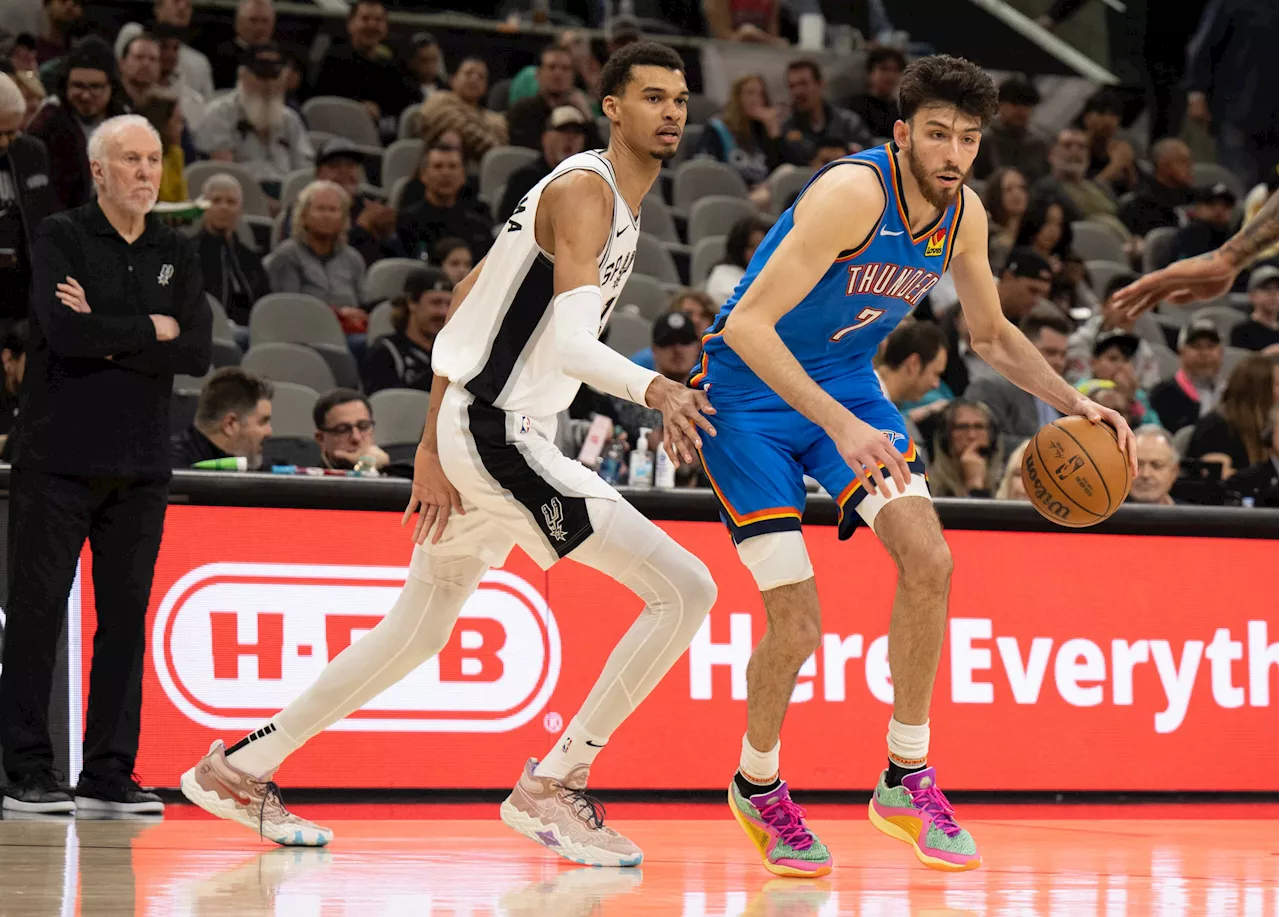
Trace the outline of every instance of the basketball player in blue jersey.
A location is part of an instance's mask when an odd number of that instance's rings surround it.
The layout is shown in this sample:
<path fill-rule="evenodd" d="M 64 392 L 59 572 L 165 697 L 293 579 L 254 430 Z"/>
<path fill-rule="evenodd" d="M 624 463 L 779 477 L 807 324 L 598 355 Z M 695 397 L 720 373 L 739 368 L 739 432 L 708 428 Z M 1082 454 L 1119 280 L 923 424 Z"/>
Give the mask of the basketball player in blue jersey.
<path fill-rule="evenodd" d="M 869 805 L 870 820 L 884 833 L 911 844 L 921 863 L 942 870 L 971 870 L 982 862 L 974 839 L 960 827 L 928 761 L 930 701 L 944 633 L 952 560 L 925 482 L 925 467 L 899 413 L 884 394 L 871 363 L 880 342 L 950 269 L 977 353 L 1007 378 L 1062 412 L 1113 425 L 1132 464 L 1133 435 L 1121 416 L 1084 398 L 1047 365 L 1030 342 L 1003 316 L 987 257 L 987 217 L 975 192 L 962 186 L 997 98 L 991 78 L 968 61 L 937 55 L 914 62 L 904 73 L 893 143 L 836 161 L 819 171 L 758 247 L 744 277 L 704 340 L 704 353 L 689 383 L 705 390 L 716 411 L 717 438 L 703 438 L 702 458 L 741 558 L 763 593 L 768 624 L 747 668 L 748 724 L 738 771 L 729 788 L 729 805 L 772 873 L 797 876 L 823 875 L 831 870 L 832 855 L 808 828 L 779 775 L 780 730 L 799 668 L 820 644 L 819 601 L 801 530 L 807 473 L 839 502 L 839 537 L 846 540 L 861 521 L 871 527 L 898 566 L 899 582 L 890 622 L 888 652 L 895 701 L 888 731 L 888 761 Z M 846 593 L 856 596 L 856 555 L 852 554 Z"/>

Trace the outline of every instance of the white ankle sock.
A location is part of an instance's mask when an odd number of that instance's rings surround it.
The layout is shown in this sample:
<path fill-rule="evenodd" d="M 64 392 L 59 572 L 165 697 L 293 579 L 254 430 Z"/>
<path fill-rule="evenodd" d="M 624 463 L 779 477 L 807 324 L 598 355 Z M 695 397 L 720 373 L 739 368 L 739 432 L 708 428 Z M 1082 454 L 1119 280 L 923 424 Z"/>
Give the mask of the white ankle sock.
<path fill-rule="evenodd" d="M 286 734 L 275 722 L 271 722 L 243 739 L 227 751 L 227 761 L 235 768 L 260 780 L 264 780 L 281 765 L 284 760 L 301 745 Z"/>
<path fill-rule="evenodd" d="M 779 771 L 780 739 L 768 752 L 761 752 L 754 748 L 744 733 L 739 771 L 748 782 L 767 787 L 778 778 Z"/>
<path fill-rule="evenodd" d="M 910 725 L 901 723 L 891 717 L 887 734 L 888 754 L 890 760 L 901 767 L 910 769 L 924 767 L 927 760 L 929 746 L 930 730 L 928 721 L 921 725 Z"/>
<path fill-rule="evenodd" d="M 591 735 L 583 729 L 576 716 L 570 722 L 551 750 L 536 766 L 534 772 L 536 776 L 564 779 L 578 765 L 591 765 L 599 753 L 607 743 L 608 738 Z"/>

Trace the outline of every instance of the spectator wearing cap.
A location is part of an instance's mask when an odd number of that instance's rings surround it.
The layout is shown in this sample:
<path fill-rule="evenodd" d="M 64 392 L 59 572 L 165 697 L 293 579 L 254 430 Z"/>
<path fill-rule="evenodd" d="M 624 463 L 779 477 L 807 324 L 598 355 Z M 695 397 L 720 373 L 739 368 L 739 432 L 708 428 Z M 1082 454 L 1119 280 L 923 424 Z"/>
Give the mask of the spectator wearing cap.
<path fill-rule="evenodd" d="M 180 47 L 178 69 L 182 80 L 204 99 L 211 99 L 214 94 L 212 67 L 208 58 L 202 53 L 194 48 L 185 39 Z M 154 23 L 175 27 L 184 35 L 191 35 L 190 29 L 193 9 L 191 0 L 154 0 Z M 144 31 L 143 25 L 131 21 L 121 28 L 114 43 L 117 57 L 123 57 L 125 48 L 133 38 Z"/>
<path fill-rule="evenodd" d="M 356 0 L 349 8 L 346 25 L 349 40 L 336 44 L 326 55 L 313 89 L 313 95 L 353 98 L 361 103 L 385 136 L 394 136 L 401 111 L 420 100 L 422 94 L 411 82 L 409 76 L 397 62 L 394 54 L 384 43 L 388 34 L 387 10 L 382 0 Z"/>
<path fill-rule="evenodd" d="M 462 61 L 452 75 L 449 90 L 434 92 L 422 105 L 420 111 L 420 129 L 422 137 L 429 145 L 445 132 L 456 131 L 461 141 L 464 159 L 468 166 L 476 166 L 485 152 L 495 147 L 508 145 L 507 121 L 501 114 L 484 110 L 483 105 L 488 89 L 488 67 L 484 60 L 470 56 Z"/>
<path fill-rule="evenodd" d="M 1252 311 L 1248 319 L 1233 328 L 1230 337 L 1231 346 L 1254 351 L 1264 351 L 1280 344 L 1280 323 L 1277 316 L 1280 311 L 1280 299 L 1278 283 L 1280 273 L 1274 266 L 1264 265 L 1254 269 L 1249 276 L 1247 292 Z"/>
<path fill-rule="evenodd" d="M 1219 330 L 1215 322 L 1207 318 L 1192 319 L 1180 330 L 1177 343 L 1180 365 L 1174 376 L 1159 383 L 1150 392 L 1150 402 L 1165 429 L 1175 431 L 1193 425 L 1216 407 L 1222 383 L 1223 348 Z"/>
<path fill-rule="evenodd" d="M 46 26 L 43 32 L 34 38 L 34 50 L 37 63 L 42 64 L 67 54 L 70 49 L 71 37 L 77 25 L 83 21 L 83 8 L 80 0 L 43 0 Z"/>
<path fill-rule="evenodd" d="M 982 402 L 992 409 L 998 428 L 1002 433 L 1022 438 L 1032 437 L 1043 426 L 1063 416 L 1058 410 L 1000 375 L 990 375 L 975 380 L 966 391 L 966 396 Z M 1027 314 L 1019 323 L 1019 328 L 1025 337 L 1030 341 L 1052 369 L 1061 376 L 1065 376 L 1067 364 L 1068 338 L 1071 328 L 1067 319 L 1054 309 L 1042 307 Z"/>
<path fill-rule="evenodd" d="M 238 63 L 249 48 L 273 42 L 276 20 L 276 14 L 271 0 L 240 0 L 237 6 L 233 25 L 234 35 L 217 46 L 214 57 L 213 76 L 215 86 L 218 90 L 235 88 L 238 77 Z"/>
<path fill-rule="evenodd" d="M 538 94 L 512 104 L 506 114 L 510 145 L 540 150 L 542 136 L 555 109 L 565 106 L 576 108 L 583 116 L 583 123 L 588 132 L 588 147 L 597 148 L 601 145 L 593 121 L 589 118 L 590 104 L 583 93 L 574 87 L 575 74 L 572 56 L 567 48 L 550 44 L 542 49 L 537 75 Z"/>
<path fill-rule="evenodd" d="M 170 445 L 171 464 L 174 469 L 190 469 L 199 462 L 230 457 L 245 457 L 250 470 L 259 469 L 263 463 L 263 443 L 273 434 L 271 428 L 273 387 L 271 382 L 244 371 L 238 367 L 225 367 L 213 373 L 202 388 L 192 425 L 172 438 Z"/>
<path fill-rule="evenodd" d="M 1126 408 L 1122 413 L 1126 414 L 1132 426 L 1149 423 L 1159 424 L 1159 417 L 1152 409 L 1146 392 L 1140 385 L 1133 362 L 1140 343 L 1139 338 L 1131 332 L 1120 328 L 1098 334 L 1095 340 L 1090 365 L 1090 377 L 1077 384 L 1077 389 L 1086 393 L 1090 385 L 1097 381 L 1109 382 L 1113 384 Z"/>
<path fill-rule="evenodd" d="M 28 335 L 26 321 L 13 324 L 0 342 L 0 365 L 3 371 L 3 379 L 0 385 L 0 450 L 2 452 L 15 425 L 19 408 L 19 397 L 26 366 L 26 354 Z"/>
<path fill-rule="evenodd" d="M 1112 228 L 1121 240 L 1128 241 L 1131 235 L 1116 216 L 1117 205 L 1111 188 L 1089 178 L 1087 174 L 1090 162 L 1088 140 L 1083 130 L 1068 126 L 1059 132 L 1049 155 L 1050 173 L 1033 185 L 1033 198 L 1046 198 L 1058 201 L 1065 209 L 1067 222 L 1090 219 Z"/>
<path fill-rule="evenodd" d="M 275 44 L 265 44 L 244 51 L 235 91 L 216 98 L 208 105 L 203 122 L 196 134 L 197 147 L 212 159 L 240 163 L 255 177 L 272 200 L 272 210 L 277 213 L 281 182 L 293 171 L 312 168 L 314 151 L 301 118 L 286 106 L 283 78 L 283 55 Z"/>
<path fill-rule="evenodd" d="M 1190 148 L 1178 138 L 1164 138 L 1153 144 L 1150 153 L 1152 164 L 1152 173 L 1142 178 L 1140 185 L 1133 195 L 1119 205 L 1118 218 L 1135 235 L 1142 236 L 1159 227 L 1178 227 L 1180 223 L 1179 210 L 1191 204 L 1193 196 L 1193 161 Z"/>
<path fill-rule="evenodd" d="M 869 52 L 866 62 L 867 79 L 865 92 L 852 97 L 846 107 L 857 114 L 875 138 L 890 138 L 893 134 L 893 126 L 899 118 L 898 90 L 906 64 L 905 56 L 898 49 L 890 47 L 878 47 Z"/>
<path fill-rule="evenodd" d="M 1126 502 L 1143 505 L 1173 505 L 1177 502 L 1171 497 L 1171 491 L 1180 471 L 1180 456 L 1167 429 L 1157 425 L 1145 425 L 1137 428 L 1134 432 L 1138 470 Z"/>
<path fill-rule="evenodd" d="M 1035 108 L 1042 99 L 1033 84 L 1016 76 L 1003 82 L 998 90 L 998 109 L 996 115 L 983 133 L 979 151 L 973 166 L 973 173 L 976 178 L 986 180 L 999 168 L 1013 168 L 1023 175 L 1029 183 L 1044 177 L 1048 170 L 1048 143 L 1031 128 L 1030 124 Z"/>
<path fill-rule="evenodd" d="M 703 18 L 707 25 L 710 37 L 722 40 L 787 48 L 789 43 L 781 36 L 779 27 L 781 0 L 702 0 Z"/>
<path fill-rule="evenodd" d="M 1031 248 L 1018 248 L 1012 252 L 997 282 L 997 287 L 1002 311 L 1010 322 L 1017 324 L 1039 303 L 1048 297 L 1054 276 L 1052 266 L 1046 258 Z"/>
<path fill-rule="evenodd" d="M 448 88 L 448 83 L 442 75 L 442 56 L 440 47 L 434 36 L 427 32 L 418 32 L 413 35 L 411 41 L 413 56 L 409 68 L 420 89 L 423 101 L 434 93 Z"/>
<path fill-rule="evenodd" d="M 206 100 L 181 79 L 179 68 L 181 43 L 178 28 L 157 23 L 154 34 L 158 40 L 159 50 L 159 76 L 155 86 L 156 90 L 172 96 L 180 103 L 184 125 L 192 131 L 199 127 L 204 115 Z"/>
<path fill-rule="evenodd" d="M 1085 132 L 1089 149 L 1089 165 L 1085 175 L 1110 189 L 1117 198 L 1135 188 L 1139 177 L 1132 144 L 1118 136 L 1124 103 L 1113 90 L 1102 88 L 1095 93 L 1086 102 L 1081 115 L 1081 123 Z"/>
<path fill-rule="evenodd" d="M 109 46 L 98 38 L 85 39 L 69 56 L 56 88 L 59 104 L 47 104 L 29 125 L 27 133 L 44 143 L 48 156 L 50 181 L 62 209 L 71 209 L 87 203 L 94 193 L 87 151 L 87 136 L 108 117 L 123 113 L 123 103 L 115 94 L 116 63 Z"/>
<path fill-rule="evenodd" d="M 674 293 L 668 303 L 666 312 L 681 312 L 689 319 L 693 326 L 695 334 L 700 340 L 714 321 L 719 306 L 708 294 L 689 288 L 684 288 Z M 654 349 L 650 346 L 631 355 L 630 360 L 647 369 L 656 370 Z"/>
<path fill-rule="evenodd" d="M 1272 452 L 1273 443 L 1264 436 L 1268 419 L 1276 411 L 1278 387 L 1276 359 L 1262 354 L 1251 354 L 1238 362 L 1231 372 L 1215 410 L 1197 420 L 1187 451 L 1188 457 L 1223 463 L 1223 479 L 1232 477 L 1236 472 L 1266 460 Z"/>
<path fill-rule="evenodd" d="M 496 215 L 504 220 L 512 214 L 521 199 L 543 178 L 568 157 L 584 151 L 589 120 L 577 107 L 564 105 L 555 109 L 550 113 L 541 136 L 542 158 L 522 167 L 510 176 Z"/>
<path fill-rule="evenodd" d="M 444 325 L 452 299 L 453 284 L 439 269 L 428 267 L 413 271 L 406 280 L 405 291 L 393 300 L 391 317 L 394 333 L 378 339 L 369 350 L 362 373 L 362 380 L 365 392 L 370 395 L 387 388 L 406 388 L 429 392 L 433 381 L 431 358 L 435 338 Z"/>
<path fill-rule="evenodd" d="M 700 353 L 700 338 L 693 320 L 683 310 L 671 310 L 655 319 L 652 332 L 653 369 L 668 379 L 682 382 L 687 379 Z"/>
<path fill-rule="evenodd" d="M 1115 294 L 1137 279 L 1137 274 L 1122 272 L 1109 280 L 1104 288 L 1103 301 L 1097 312 L 1085 321 L 1071 333 L 1068 345 L 1066 378 L 1074 384 L 1089 377 L 1094 345 L 1099 335 L 1114 330 L 1132 331 L 1137 318 L 1113 305 Z M 1140 387 L 1149 391 L 1162 380 L 1160 361 L 1150 343 L 1140 339 L 1133 363 Z"/>
<path fill-rule="evenodd" d="M 1231 226 L 1236 200 L 1235 194 L 1226 183 L 1220 182 L 1213 185 L 1199 187 L 1194 194 L 1194 202 L 1187 214 L 1188 222 L 1180 228 L 1174 240 L 1168 264 L 1215 250 L 1227 241 L 1231 234 Z"/>
<path fill-rule="evenodd" d="M 266 268 L 273 292 L 304 293 L 315 297 L 331 306 L 337 314 L 347 334 L 360 334 L 367 328 L 367 315 L 362 308 L 365 265 L 363 257 L 348 245 L 350 197 L 341 186 L 331 181 L 315 180 L 303 189 L 293 207 L 291 238 L 281 243 L 272 253 Z"/>
<path fill-rule="evenodd" d="M 436 146 L 426 152 L 421 173 L 424 189 L 424 199 L 405 208 L 400 212 L 397 229 L 400 242 L 408 256 L 420 258 L 429 254 L 440 239 L 450 236 L 461 238 L 468 243 L 476 260 L 486 254 L 493 240 L 489 222 L 460 197 L 466 178 L 461 152 L 455 148 Z"/>
<path fill-rule="evenodd" d="M 0 73 L 0 323 L 23 318 L 27 315 L 29 286 L 32 267 L 32 248 L 38 225 L 58 207 L 50 185 L 50 172 L 45 150 L 40 142 L 21 133 L 21 122 L 25 114 L 25 103 L 19 89 L 7 75 Z"/>
<path fill-rule="evenodd" d="M 243 214 L 243 192 L 239 181 L 234 176 L 223 173 L 209 176 L 200 192 L 200 197 L 209 204 L 203 213 L 200 229 L 195 238 L 195 244 L 200 258 L 206 291 L 222 304 L 229 318 L 238 326 L 247 327 L 252 306 L 262 297 L 271 292 L 270 283 L 259 255 L 240 241 L 237 226 Z"/>
<path fill-rule="evenodd" d="M 872 136 L 859 116 L 846 109 L 832 105 L 825 97 L 825 82 L 820 68 L 813 60 L 793 60 L 788 66 L 787 77 L 791 114 L 781 126 L 786 159 L 794 165 L 819 167 L 840 157 L 870 147 Z"/>
<path fill-rule="evenodd" d="M 389 455 L 374 443 L 375 422 L 370 402 L 365 395 L 355 390 L 339 388 L 322 396 L 313 408 L 313 419 L 316 427 L 315 440 L 319 446 L 325 467 L 337 469 L 352 469 L 363 459 L 372 461 L 379 471 L 390 463 Z"/>
<path fill-rule="evenodd" d="M 757 215 L 741 217 L 730 229 L 725 238 L 725 250 L 723 260 L 713 267 L 703 285 L 709 296 L 718 304 L 726 302 L 731 296 L 745 274 L 747 267 L 770 228 L 770 224 Z"/>

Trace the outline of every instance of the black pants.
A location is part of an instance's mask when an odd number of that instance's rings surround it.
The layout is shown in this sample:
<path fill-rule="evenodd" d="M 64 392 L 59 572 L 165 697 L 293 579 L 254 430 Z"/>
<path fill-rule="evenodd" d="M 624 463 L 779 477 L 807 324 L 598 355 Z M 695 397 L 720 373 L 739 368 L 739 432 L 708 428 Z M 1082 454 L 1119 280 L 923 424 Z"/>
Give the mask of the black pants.
<path fill-rule="evenodd" d="M 14 468 L 11 474 L 8 541 L 9 591 L 0 691 L 0 743 L 4 750 L 4 767 L 10 780 L 52 768 L 54 757 L 47 721 L 56 655 L 79 554 L 86 538 L 90 541 L 97 618 L 84 740 L 83 773 L 96 777 L 132 774 L 139 740 L 146 613 L 167 503 L 169 479 L 87 478 L 50 474 L 27 468 Z"/>

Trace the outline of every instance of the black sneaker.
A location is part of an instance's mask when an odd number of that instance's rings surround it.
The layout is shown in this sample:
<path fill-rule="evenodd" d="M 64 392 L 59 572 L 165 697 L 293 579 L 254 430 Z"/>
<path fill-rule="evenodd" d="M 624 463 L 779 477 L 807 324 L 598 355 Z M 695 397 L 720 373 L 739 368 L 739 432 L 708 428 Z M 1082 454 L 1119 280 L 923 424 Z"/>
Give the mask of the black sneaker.
<path fill-rule="evenodd" d="M 52 770 L 33 773 L 23 776 L 5 788 L 1 807 L 7 811 L 38 813 L 75 813 L 76 804 L 69 793 L 60 786 L 62 775 Z"/>
<path fill-rule="evenodd" d="M 78 812 L 92 813 L 162 814 L 165 806 L 159 796 L 142 788 L 134 777 L 118 775 L 102 778 L 82 774 L 75 789 L 75 806 Z"/>

